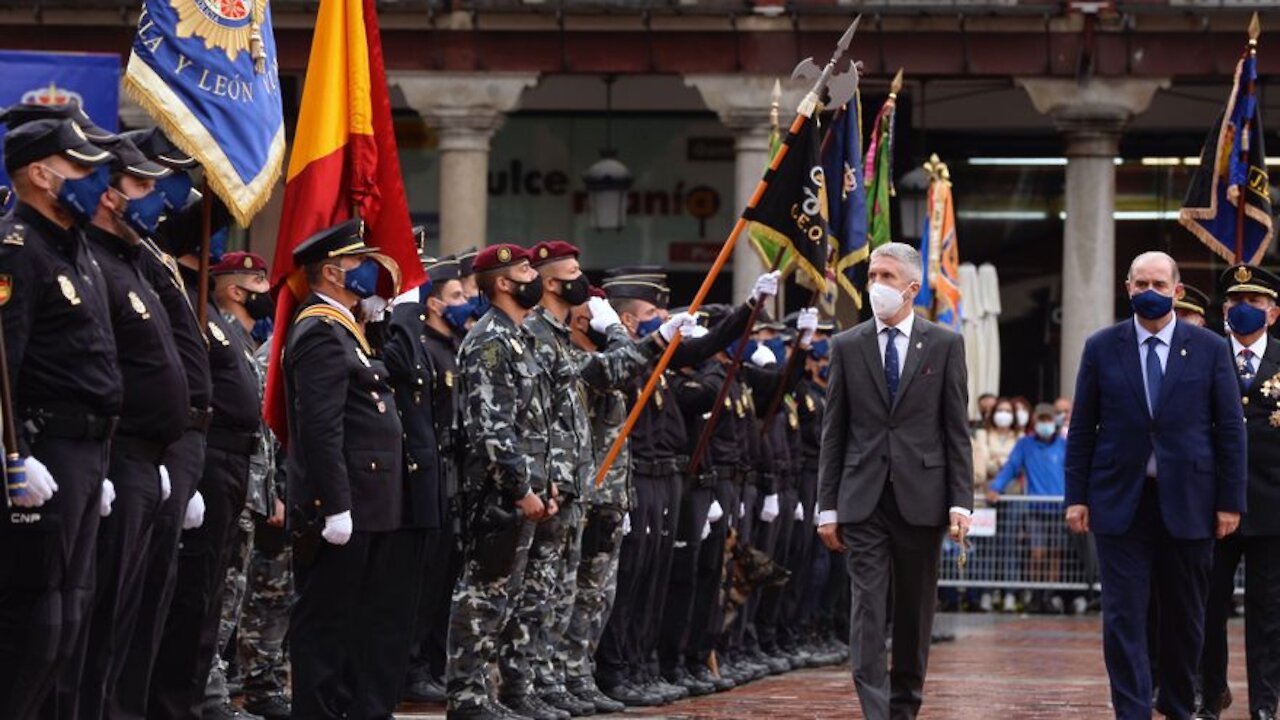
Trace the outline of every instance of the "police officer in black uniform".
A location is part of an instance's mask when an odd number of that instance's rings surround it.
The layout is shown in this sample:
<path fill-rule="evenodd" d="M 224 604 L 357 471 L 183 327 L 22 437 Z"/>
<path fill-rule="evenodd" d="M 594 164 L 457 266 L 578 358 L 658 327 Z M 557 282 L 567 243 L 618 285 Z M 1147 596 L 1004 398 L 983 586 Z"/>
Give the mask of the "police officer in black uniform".
<path fill-rule="evenodd" d="M 123 379 L 124 398 L 119 428 L 112 442 L 108 477 L 114 484 L 117 497 L 111 514 L 103 519 L 99 533 L 96 599 L 79 681 L 65 675 L 59 682 L 58 703 L 79 703 L 57 711 L 63 717 L 97 718 L 107 715 L 139 617 L 149 617 L 157 608 L 143 608 L 143 581 L 147 570 L 152 533 L 166 493 L 163 464 L 167 447 L 181 436 L 188 417 L 188 387 L 168 315 L 155 290 L 142 273 L 143 236 L 154 231 L 162 210 L 155 181 L 171 171 L 147 159 L 129 140 L 120 139 L 112 145 L 111 183 L 86 233 L 104 274 Z"/>
<path fill-rule="evenodd" d="M 402 428 L 385 366 L 376 359 L 352 313 L 360 299 L 375 294 L 379 272 L 373 249 L 363 245 L 363 222 L 354 220 L 317 233 L 293 250 L 294 264 L 304 268 L 311 291 L 291 324 L 283 357 L 289 431 L 287 467 L 290 528 L 294 538 L 294 559 L 297 594 L 289 629 L 294 715 L 301 718 L 386 717 L 394 710 L 405 667 L 391 676 L 393 695 L 384 694 L 386 679 L 371 678 L 366 660 L 382 651 L 374 609 L 379 594 L 396 592 L 404 570 L 387 561 L 388 547 L 403 521 Z"/>
<path fill-rule="evenodd" d="M 462 515 L 459 504 L 459 476 L 464 451 L 457 394 L 457 352 L 461 338 L 465 335 L 474 305 L 463 289 L 463 263 L 454 257 L 448 256 L 425 263 L 430 283 L 424 294 L 420 323 L 422 344 L 426 352 L 432 418 L 437 445 L 439 524 L 429 536 L 426 571 L 415 631 L 406 698 L 416 702 L 444 702 L 446 698 L 442 680 L 445 664 L 445 650 L 451 594 L 462 568 Z"/>
<path fill-rule="evenodd" d="M 20 448 L 5 448 L 27 458 L 27 488 L 7 488 L 10 507 L 0 520 L 0 596 L 0 704 L 0 716 L 20 720 L 33 717 L 71 655 L 76 639 L 82 634 L 92 598 L 101 495 L 107 468 L 107 446 L 121 407 L 122 388 L 105 282 L 79 228 L 88 221 L 106 187 L 105 166 L 111 154 L 91 144 L 72 121 L 45 119 L 9 131 L 4 140 L 4 163 L 18 199 L 15 209 L 0 222 L 0 298 L 7 366 L 20 430 Z M 53 494 L 47 497 L 35 496 L 37 488 Z"/>

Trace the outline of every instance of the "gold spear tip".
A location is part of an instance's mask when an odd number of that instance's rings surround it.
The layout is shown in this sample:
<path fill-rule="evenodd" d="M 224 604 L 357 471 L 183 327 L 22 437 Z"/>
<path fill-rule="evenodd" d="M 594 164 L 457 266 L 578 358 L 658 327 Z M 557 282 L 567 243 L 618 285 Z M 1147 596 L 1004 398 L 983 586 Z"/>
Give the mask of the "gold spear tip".
<path fill-rule="evenodd" d="M 891 84 L 891 94 L 896 94 L 900 92 L 903 84 L 904 69 L 900 67 Z"/>
<path fill-rule="evenodd" d="M 779 106 L 781 95 L 780 79 L 775 78 L 771 93 L 771 102 L 774 107 Z"/>
<path fill-rule="evenodd" d="M 1259 16 L 1257 12 L 1255 11 L 1252 16 L 1251 20 L 1249 24 L 1248 31 L 1250 41 L 1256 43 L 1260 35 L 1261 29 Z"/>

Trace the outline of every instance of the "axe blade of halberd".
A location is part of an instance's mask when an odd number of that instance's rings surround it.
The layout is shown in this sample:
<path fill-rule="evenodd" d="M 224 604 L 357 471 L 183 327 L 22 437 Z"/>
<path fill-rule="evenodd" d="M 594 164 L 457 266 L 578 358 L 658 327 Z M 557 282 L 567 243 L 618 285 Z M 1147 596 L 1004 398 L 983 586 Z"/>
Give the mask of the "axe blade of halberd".
<path fill-rule="evenodd" d="M 861 18 L 860 14 L 843 34 L 831 59 L 825 67 L 819 67 L 812 57 L 805 58 L 793 69 L 792 79 L 802 79 L 809 82 L 820 83 L 824 73 L 828 73 L 826 87 L 829 98 L 828 107 L 839 107 L 851 100 L 857 92 L 859 79 L 857 63 L 851 61 L 849 71 L 838 75 L 831 74 L 842 55 L 848 50 Z M 814 88 L 820 92 L 821 88 Z"/>

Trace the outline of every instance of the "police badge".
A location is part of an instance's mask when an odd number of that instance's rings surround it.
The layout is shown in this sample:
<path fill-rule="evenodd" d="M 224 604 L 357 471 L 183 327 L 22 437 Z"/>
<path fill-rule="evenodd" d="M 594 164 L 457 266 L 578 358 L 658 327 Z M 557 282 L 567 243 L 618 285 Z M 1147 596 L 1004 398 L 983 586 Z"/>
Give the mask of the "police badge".
<path fill-rule="evenodd" d="M 145 304 L 135 291 L 130 290 L 127 295 L 132 308 L 143 320 L 149 320 L 151 316 Z"/>
<path fill-rule="evenodd" d="M 77 306 L 81 304 L 76 288 L 69 278 L 64 275 L 58 275 L 56 278 L 62 294 L 71 306 Z"/>
<path fill-rule="evenodd" d="M 176 30 L 179 37 L 197 37 L 202 38 L 207 49 L 221 48 L 226 53 L 228 60 L 233 61 L 240 52 L 254 50 L 254 44 L 261 44 L 260 27 L 264 19 L 267 0 L 168 0 L 179 17 Z"/>

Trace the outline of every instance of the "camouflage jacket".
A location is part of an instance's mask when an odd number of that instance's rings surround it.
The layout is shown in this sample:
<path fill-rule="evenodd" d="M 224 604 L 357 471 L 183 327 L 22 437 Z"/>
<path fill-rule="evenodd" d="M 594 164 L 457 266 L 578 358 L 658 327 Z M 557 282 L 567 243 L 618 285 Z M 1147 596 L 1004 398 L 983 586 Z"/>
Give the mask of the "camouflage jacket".
<path fill-rule="evenodd" d="M 595 467 L 599 467 L 621 431 L 628 414 L 627 400 L 623 391 L 612 389 L 603 391 L 589 390 L 591 401 L 590 410 L 592 433 L 595 449 Z M 594 487 L 594 474 L 587 479 L 588 497 L 593 505 L 612 506 L 624 511 L 631 508 L 631 442 L 629 438 L 623 445 L 617 457 L 607 473 L 600 487 Z"/>
<path fill-rule="evenodd" d="M 622 385 L 647 364 L 660 350 L 655 341 L 649 340 L 634 344 L 622 324 L 616 324 L 608 329 L 609 344 L 604 351 L 592 353 L 580 349 L 571 342 L 569 328 L 540 305 L 532 311 L 525 320 L 525 329 L 535 338 L 535 349 L 541 363 L 549 370 L 553 385 L 554 399 L 550 451 L 552 479 L 564 494 L 583 499 L 594 484 L 595 452 L 586 388 L 606 390 Z"/>
<path fill-rule="evenodd" d="M 278 444 L 273 433 L 264 421 L 260 426 L 258 443 L 250 459 L 250 473 L 246 496 L 246 507 L 256 514 L 269 517 L 274 509 L 274 502 L 279 496 L 276 480 L 276 456 Z M 259 346 L 250 333 L 246 331 L 240 321 L 230 314 L 222 313 L 227 325 L 240 333 L 243 347 L 254 348 L 249 359 L 257 380 L 260 402 L 263 397 L 269 359 L 271 342 L 269 338 Z"/>
<path fill-rule="evenodd" d="M 554 418 L 551 377 L 543 368 L 533 349 L 533 338 L 500 309 L 493 307 L 470 330 L 460 346 L 458 360 L 463 423 L 469 446 L 464 483 L 466 492 L 475 499 L 496 491 L 512 503 L 531 491 L 542 493 L 549 487 L 548 450 L 550 425 Z"/>

